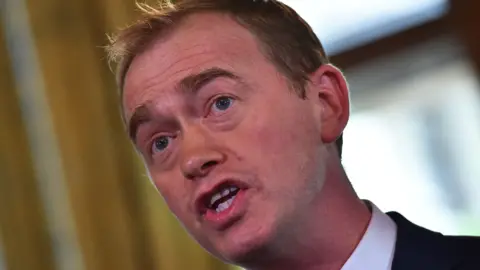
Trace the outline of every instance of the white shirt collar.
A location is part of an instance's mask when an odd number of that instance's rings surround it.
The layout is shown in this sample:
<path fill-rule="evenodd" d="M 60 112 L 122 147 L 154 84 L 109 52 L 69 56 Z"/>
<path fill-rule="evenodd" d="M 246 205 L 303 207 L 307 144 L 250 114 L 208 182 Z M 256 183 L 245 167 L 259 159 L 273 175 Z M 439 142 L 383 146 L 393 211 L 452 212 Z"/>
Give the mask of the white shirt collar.
<path fill-rule="evenodd" d="M 374 270 L 391 270 L 395 247 L 397 231 L 397 227 L 394 221 L 387 215 L 380 210 L 372 203 L 366 202 L 372 207 L 372 216 L 370 222 L 364 235 L 356 248 L 341 270 L 361 270 L 365 269 Z"/>

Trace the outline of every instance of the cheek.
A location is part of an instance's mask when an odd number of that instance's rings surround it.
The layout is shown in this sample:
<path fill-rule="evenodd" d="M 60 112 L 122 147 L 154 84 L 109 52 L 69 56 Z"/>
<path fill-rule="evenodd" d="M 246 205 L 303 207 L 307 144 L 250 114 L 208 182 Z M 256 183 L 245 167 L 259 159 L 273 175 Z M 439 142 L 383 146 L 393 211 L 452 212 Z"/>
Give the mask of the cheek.
<path fill-rule="evenodd" d="M 303 156 L 308 156 L 310 152 L 314 150 L 317 140 L 315 138 L 317 135 L 313 125 L 313 119 L 309 118 L 308 114 L 302 111 L 295 111 L 295 107 L 285 110 L 278 110 L 279 113 L 272 115 L 268 115 L 263 119 L 259 118 L 252 129 L 252 137 L 256 138 L 259 149 L 264 153 L 275 159 L 284 159 L 295 164 L 295 160 L 301 161 Z"/>
<path fill-rule="evenodd" d="M 304 178 L 313 173 L 318 161 L 317 150 L 321 141 L 320 136 L 316 130 L 311 116 L 299 106 L 295 108 L 281 109 L 276 110 L 269 108 L 270 113 L 262 115 L 259 114 L 254 117 L 248 126 L 243 127 L 245 134 L 245 140 L 241 145 L 244 153 L 251 160 L 252 164 L 258 166 L 258 170 L 264 173 L 266 177 L 279 179 L 272 179 L 272 181 L 286 184 L 299 178 Z"/>
<path fill-rule="evenodd" d="M 272 177 L 271 181 L 277 182 L 277 186 L 281 187 L 285 185 L 290 187 L 289 189 L 298 184 L 309 175 L 311 170 L 315 163 L 314 150 L 314 145 L 308 144 L 305 140 L 305 135 L 300 136 L 298 133 L 289 131 L 282 134 L 274 134 L 267 137 L 265 133 L 261 135 L 261 145 L 258 149 L 265 155 L 261 164 L 265 166 L 264 171 Z"/>
<path fill-rule="evenodd" d="M 188 207 L 188 200 L 189 196 L 183 180 L 176 178 L 165 176 L 157 176 L 153 175 L 152 179 L 156 189 L 157 189 L 164 200 L 168 207 L 174 215 L 178 217 L 182 222 L 186 221 L 185 219 L 187 215 Z"/>

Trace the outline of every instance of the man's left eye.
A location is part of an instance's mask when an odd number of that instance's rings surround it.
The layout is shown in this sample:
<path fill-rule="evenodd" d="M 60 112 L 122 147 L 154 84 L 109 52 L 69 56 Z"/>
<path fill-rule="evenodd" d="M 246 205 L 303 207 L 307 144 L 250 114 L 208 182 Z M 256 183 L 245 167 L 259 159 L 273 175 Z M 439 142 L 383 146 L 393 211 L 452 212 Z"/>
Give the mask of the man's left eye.
<path fill-rule="evenodd" d="M 234 101 L 233 98 L 229 97 L 218 97 L 214 102 L 212 106 L 212 109 L 215 111 L 221 111 L 219 112 L 225 111 L 230 108 Z"/>

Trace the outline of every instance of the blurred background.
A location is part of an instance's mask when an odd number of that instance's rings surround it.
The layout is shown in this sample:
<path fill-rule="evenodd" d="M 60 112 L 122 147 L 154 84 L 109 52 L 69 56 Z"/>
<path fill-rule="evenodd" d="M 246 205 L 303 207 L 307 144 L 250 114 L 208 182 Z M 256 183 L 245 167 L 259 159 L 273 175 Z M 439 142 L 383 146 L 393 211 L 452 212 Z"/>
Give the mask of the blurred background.
<path fill-rule="evenodd" d="M 175 269 L 220 270 L 232 268 L 213 259 L 194 243 L 167 210 L 161 198 L 150 184 L 123 131 L 120 119 L 114 78 L 108 67 L 102 47 L 107 44 L 107 35 L 139 17 L 132 0 L 0 0 L 0 270 L 100 270 Z M 347 172 L 361 197 L 371 200 L 384 211 L 398 211 L 418 224 L 443 233 L 480 235 L 480 165 L 480 32 L 479 1 L 449 0 L 285 0 L 310 23 L 324 44 L 333 62 L 344 71 L 350 84 L 353 115 L 345 133 L 344 162 Z"/>

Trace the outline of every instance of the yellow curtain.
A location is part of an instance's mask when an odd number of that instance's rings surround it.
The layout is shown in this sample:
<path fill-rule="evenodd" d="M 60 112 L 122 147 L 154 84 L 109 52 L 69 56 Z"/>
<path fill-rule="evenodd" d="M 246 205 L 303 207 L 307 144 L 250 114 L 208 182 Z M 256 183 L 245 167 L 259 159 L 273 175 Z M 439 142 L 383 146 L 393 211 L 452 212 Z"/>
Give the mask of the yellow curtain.
<path fill-rule="evenodd" d="M 0 238 L 2 242 L 3 257 L 5 261 L 3 265 L 8 269 L 36 269 L 36 265 L 42 267 L 38 269 L 54 269 L 54 264 L 51 244 L 48 238 L 45 219 L 37 190 L 35 175 L 28 145 L 27 135 L 22 122 L 21 112 L 15 90 L 12 71 L 9 64 L 4 32 L 0 28 L 0 136 Z"/>
<path fill-rule="evenodd" d="M 107 65 L 102 47 L 107 41 L 106 34 L 132 21 L 136 15 L 133 1 L 105 0 L 4 0 L 0 38 L 1 95 L 0 101 L 0 238 L 5 266 L 10 270 L 51 269 L 94 269 L 102 270 L 173 269 L 220 270 L 232 268 L 211 257 L 190 239 L 166 208 L 161 198 L 150 184 L 123 131 L 117 106 L 117 95 L 112 74 Z"/>

